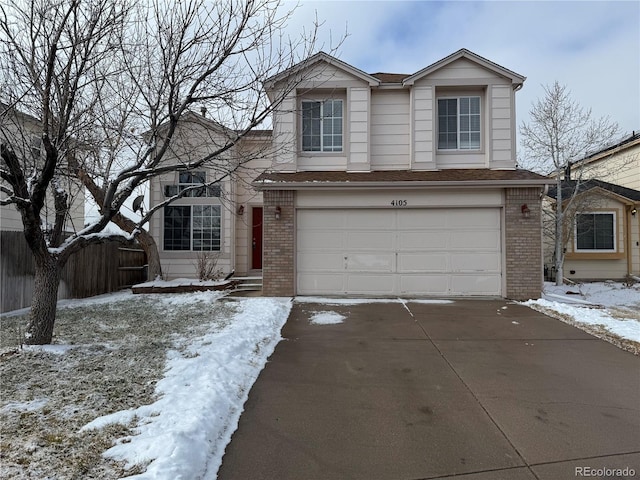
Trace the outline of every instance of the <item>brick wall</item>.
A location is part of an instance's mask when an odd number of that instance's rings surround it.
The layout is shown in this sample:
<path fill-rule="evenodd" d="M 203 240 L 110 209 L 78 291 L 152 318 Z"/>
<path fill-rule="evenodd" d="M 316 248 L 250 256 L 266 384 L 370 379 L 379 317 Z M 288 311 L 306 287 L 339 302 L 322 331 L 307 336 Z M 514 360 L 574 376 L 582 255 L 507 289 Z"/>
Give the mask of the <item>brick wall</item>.
<path fill-rule="evenodd" d="M 268 296 L 291 296 L 295 294 L 294 245 L 294 204 L 295 192 L 278 190 L 271 191 L 267 189 L 264 193 L 263 228 L 263 295 Z M 275 218 L 276 208 L 280 206 L 280 219 Z"/>
<path fill-rule="evenodd" d="M 506 188 L 505 193 L 505 219 L 506 261 L 506 297 L 516 300 L 523 300 L 540 298 L 542 287 L 542 263 L 542 240 L 540 188 Z M 530 210 L 528 218 L 522 215 L 522 207 L 525 203 Z"/>

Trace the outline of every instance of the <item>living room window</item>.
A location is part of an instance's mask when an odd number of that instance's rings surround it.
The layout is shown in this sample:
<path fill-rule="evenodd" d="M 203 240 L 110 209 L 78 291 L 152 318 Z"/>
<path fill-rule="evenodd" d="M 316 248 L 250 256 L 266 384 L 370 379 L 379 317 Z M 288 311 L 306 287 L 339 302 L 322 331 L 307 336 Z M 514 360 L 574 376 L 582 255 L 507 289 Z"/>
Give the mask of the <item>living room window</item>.
<path fill-rule="evenodd" d="M 171 205 L 164 208 L 164 250 L 181 251 L 219 251 L 221 243 L 221 205 Z"/>
<path fill-rule="evenodd" d="M 302 101 L 302 150 L 306 152 L 341 152 L 343 149 L 343 101 L 338 99 L 331 99 L 320 101 Z"/>
<path fill-rule="evenodd" d="M 481 147 L 481 103 L 480 96 L 462 96 L 460 97 L 446 97 L 438 99 L 438 150 L 479 150 Z"/>
<path fill-rule="evenodd" d="M 576 215 L 575 235 L 576 251 L 580 251 L 615 252 L 615 212 L 602 212 L 594 213 L 590 212 L 588 213 L 580 213 Z"/>

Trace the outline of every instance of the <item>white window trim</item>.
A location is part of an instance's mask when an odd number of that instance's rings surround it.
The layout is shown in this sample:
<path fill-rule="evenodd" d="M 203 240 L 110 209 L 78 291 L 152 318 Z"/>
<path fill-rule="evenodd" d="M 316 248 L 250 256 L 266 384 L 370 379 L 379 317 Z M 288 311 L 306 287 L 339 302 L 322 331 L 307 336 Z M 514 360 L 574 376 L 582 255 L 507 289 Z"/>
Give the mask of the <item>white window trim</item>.
<path fill-rule="evenodd" d="M 613 211 L 585 211 L 576 213 L 574 219 L 574 229 L 573 227 L 574 239 L 573 245 L 575 253 L 614 253 L 618 252 L 617 245 L 617 212 L 612 210 Z M 589 214 L 600 215 L 613 215 L 613 223 L 612 227 L 613 231 L 613 249 L 578 249 L 578 235 L 577 228 L 578 224 L 577 217 L 582 214 L 591 215 Z"/>
<path fill-rule="evenodd" d="M 472 94 L 462 94 L 455 96 L 457 95 L 436 96 L 436 130 L 435 139 L 438 153 L 445 153 L 449 152 L 456 153 L 472 153 L 476 154 L 483 151 L 483 128 L 485 121 L 483 117 L 483 99 L 482 95 Z M 478 148 L 460 148 L 460 136 L 461 132 L 460 127 L 460 110 L 459 106 L 462 98 L 479 98 L 480 136 L 480 143 Z M 444 149 L 439 147 L 439 119 L 438 100 L 450 100 L 452 99 L 457 100 L 457 110 L 456 117 L 457 123 L 456 127 L 457 141 L 457 148 L 453 149 Z"/>
<path fill-rule="evenodd" d="M 300 130 L 299 141 L 299 149 L 302 155 L 329 155 L 344 154 L 345 150 L 345 123 L 346 115 L 345 108 L 346 102 L 344 98 L 312 98 L 302 98 L 300 101 L 300 122 L 299 126 Z M 304 150 L 303 141 L 304 122 L 303 113 L 303 105 L 308 102 L 313 103 L 320 103 L 322 111 L 324 108 L 324 103 L 328 101 L 340 101 L 342 105 L 342 131 L 341 135 L 342 139 L 340 150 L 324 150 L 324 138 L 322 115 L 320 119 L 320 132 L 321 150 Z"/>
<path fill-rule="evenodd" d="M 189 234 L 190 248 L 183 250 L 165 248 L 165 238 L 166 232 L 164 224 L 164 207 L 162 210 L 162 222 L 161 226 L 162 236 L 162 251 L 174 254 L 189 254 L 205 252 L 217 252 L 219 253 L 223 251 L 224 231 L 224 210 L 222 207 L 221 203 L 181 203 L 177 201 L 165 207 L 190 207 L 190 230 Z M 220 240 L 220 244 L 218 249 L 210 250 L 194 250 L 193 247 L 194 242 L 193 233 L 194 229 L 193 222 L 193 207 L 197 206 L 212 206 L 220 208 L 220 224 L 219 228 Z"/>

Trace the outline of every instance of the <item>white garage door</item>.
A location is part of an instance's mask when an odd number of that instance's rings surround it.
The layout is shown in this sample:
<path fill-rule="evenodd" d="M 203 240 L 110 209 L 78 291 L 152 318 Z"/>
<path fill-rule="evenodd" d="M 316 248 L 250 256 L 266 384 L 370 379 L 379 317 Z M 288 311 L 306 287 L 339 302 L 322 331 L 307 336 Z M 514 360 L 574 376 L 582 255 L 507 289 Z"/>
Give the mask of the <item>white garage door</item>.
<path fill-rule="evenodd" d="M 501 294 L 501 257 L 500 210 L 496 208 L 416 209 L 411 210 L 361 209 L 338 209 L 297 210 L 297 293 L 303 295 L 334 294 L 373 295 L 433 295 L 452 296 Z"/>

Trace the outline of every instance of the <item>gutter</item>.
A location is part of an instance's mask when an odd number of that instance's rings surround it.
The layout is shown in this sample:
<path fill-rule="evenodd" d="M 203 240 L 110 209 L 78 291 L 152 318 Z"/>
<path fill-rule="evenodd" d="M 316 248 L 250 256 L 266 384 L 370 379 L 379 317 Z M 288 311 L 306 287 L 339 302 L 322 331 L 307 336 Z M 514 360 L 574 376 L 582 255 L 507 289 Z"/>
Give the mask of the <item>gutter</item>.
<path fill-rule="evenodd" d="M 476 181 L 398 181 L 390 183 L 388 182 L 356 182 L 345 181 L 341 182 L 322 181 L 304 182 L 253 182 L 252 184 L 258 191 L 271 190 L 302 190 L 319 189 L 326 190 L 349 189 L 396 189 L 400 188 L 413 189 L 418 189 L 428 187 L 432 188 L 469 187 L 485 188 L 508 187 L 528 187 L 547 186 L 555 181 L 551 180 L 495 180 L 485 181 L 480 180 Z"/>

